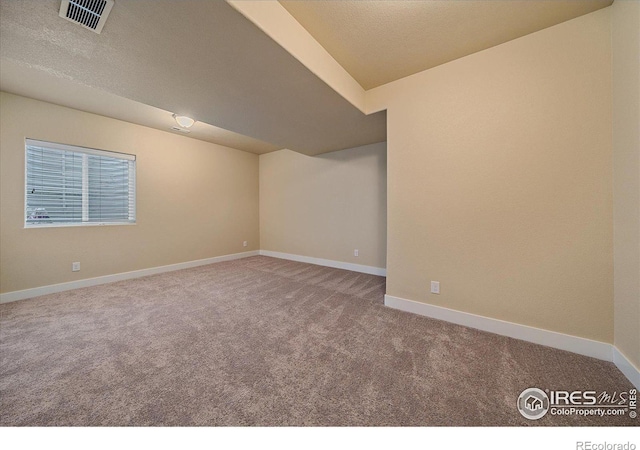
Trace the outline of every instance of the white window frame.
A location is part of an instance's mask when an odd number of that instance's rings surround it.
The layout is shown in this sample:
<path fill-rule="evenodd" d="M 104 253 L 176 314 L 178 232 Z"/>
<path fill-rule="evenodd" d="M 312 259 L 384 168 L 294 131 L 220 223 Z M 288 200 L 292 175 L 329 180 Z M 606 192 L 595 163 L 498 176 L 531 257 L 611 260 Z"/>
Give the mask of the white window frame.
<path fill-rule="evenodd" d="M 136 225 L 137 221 L 137 179 L 136 175 L 137 169 L 136 156 L 130 154 L 57 143 L 26 138 L 24 149 L 25 166 L 24 191 L 24 206 L 23 217 L 25 229 L 97 226 L 104 226 L 123 225 L 125 226 Z M 28 167 L 27 146 L 32 146 L 43 147 L 63 151 L 69 151 L 79 153 L 83 155 L 82 186 L 82 222 L 52 223 L 27 223 L 27 197 Z M 88 222 L 89 211 L 88 194 L 89 189 L 88 172 L 88 155 L 93 155 L 117 158 L 134 162 L 134 170 L 129 175 L 129 181 L 130 189 L 133 189 L 133 194 L 129 203 L 129 217 L 132 222 Z"/>

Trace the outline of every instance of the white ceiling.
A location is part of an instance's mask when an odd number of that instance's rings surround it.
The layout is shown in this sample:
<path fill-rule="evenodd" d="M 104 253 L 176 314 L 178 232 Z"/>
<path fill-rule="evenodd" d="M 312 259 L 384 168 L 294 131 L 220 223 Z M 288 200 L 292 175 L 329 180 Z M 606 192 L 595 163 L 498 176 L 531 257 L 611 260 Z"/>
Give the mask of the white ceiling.
<path fill-rule="evenodd" d="M 242 15 L 224 1 L 181 0 L 177 1 L 117 0 L 100 36 L 57 16 L 61 0 L 1 0 L 0 5 L 0 89 L 134 122 L 162 128 L 169 112 L 188 115 L 199 121 L 201 128 L 207 124 L 216 126 L 198 131 L 195 126 L 191 136 L 207 135 L 209 140 L 259 153 L 279 148 L 286 148 L 311 155 L 383 141 L 386 137 L 386 116 L 384 112 L 366 116 L 348 102 Z M 146 113 L 156 114 L 156 119 L 142 118 Z"/>
<path fill-rule="evenodd" d="M 61 105 L 88 112 L 118 119 L 166 131 L 170 130 L 176 123 L 170 112 L 122 97 L 79 83 L 63 76 L 55 76 L 40 67 L 35 68 L 7 59 L 2 59 L 0 63 L 0 90 Z M 280 149 L 280 147 L 201 122 L 196 122 L 189 130 L 189 137 L 257 154 L 266 153 Z M 182 131 L 175 134 L 184 134 Z"/>
<path fill-rule="evenodd" d="M 299 23 L 366 89 L 372 88 L 517 38 L 610 5 L 613 0 L 474 0 L 328 1 L 289 1 L 279 1 Z"/>
<path fill-rule="evenodd" d="M 224 0 L 117 0 L 100 36 L 57 16 L 61 0 L 0 0 L 0 89 L 70 107 L 165 130 L 174 125 L 170 113 L 189 115 L 198 121 L 188 136 L 259 154 L 284 148 L 312 155 L 384 141 L 386 137 L 386 111 L 366 116 L 270 37 Z M 283 1 L 263 3 L 277 8 L 308 37 L 307 33 L 280 7 L 280 3 L 366 90 L 610 5 L 613 0 L 403 0 Z M 343 71 L 354 87 L 360 87 Z"/>

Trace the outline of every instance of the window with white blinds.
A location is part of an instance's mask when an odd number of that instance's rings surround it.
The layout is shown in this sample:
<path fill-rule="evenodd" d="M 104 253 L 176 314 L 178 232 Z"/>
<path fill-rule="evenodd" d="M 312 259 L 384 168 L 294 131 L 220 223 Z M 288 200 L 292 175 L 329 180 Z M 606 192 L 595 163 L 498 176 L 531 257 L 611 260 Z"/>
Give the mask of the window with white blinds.
<path fill-rule="evenodd" d="M 135 182 L 136 161 L 134 155 L 118 153 L 26 139 L 26 185 L 25 206 L 26 214 L 25 223 L 26 227 L 136 223 Z"/>

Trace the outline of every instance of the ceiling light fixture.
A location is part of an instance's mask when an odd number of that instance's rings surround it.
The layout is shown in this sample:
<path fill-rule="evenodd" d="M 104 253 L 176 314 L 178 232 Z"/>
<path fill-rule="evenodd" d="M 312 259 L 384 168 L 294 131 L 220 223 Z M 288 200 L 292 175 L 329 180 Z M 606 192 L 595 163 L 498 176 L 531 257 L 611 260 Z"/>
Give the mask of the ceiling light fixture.
<path fill-rule="evenodd" d="M 185 116 L 179 116 L 173 113 L 173 117 L 178 124 L 179 125 L 184 128 L 190 128 L 195 122 L 195 120 L 189 117 Z"/>

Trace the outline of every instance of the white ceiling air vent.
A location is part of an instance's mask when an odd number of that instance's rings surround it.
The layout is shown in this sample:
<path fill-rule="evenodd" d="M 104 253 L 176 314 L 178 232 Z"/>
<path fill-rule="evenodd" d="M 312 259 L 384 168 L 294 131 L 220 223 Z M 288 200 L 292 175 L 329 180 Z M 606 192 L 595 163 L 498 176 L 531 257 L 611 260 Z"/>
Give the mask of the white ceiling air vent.
<path fill-rule="evenodd" d="M 60 7 L 59 16 L 82 26 L 99 34 L 101 32 L 105 22 L 114 4 L 114 0 L 62 0 Z"/>

